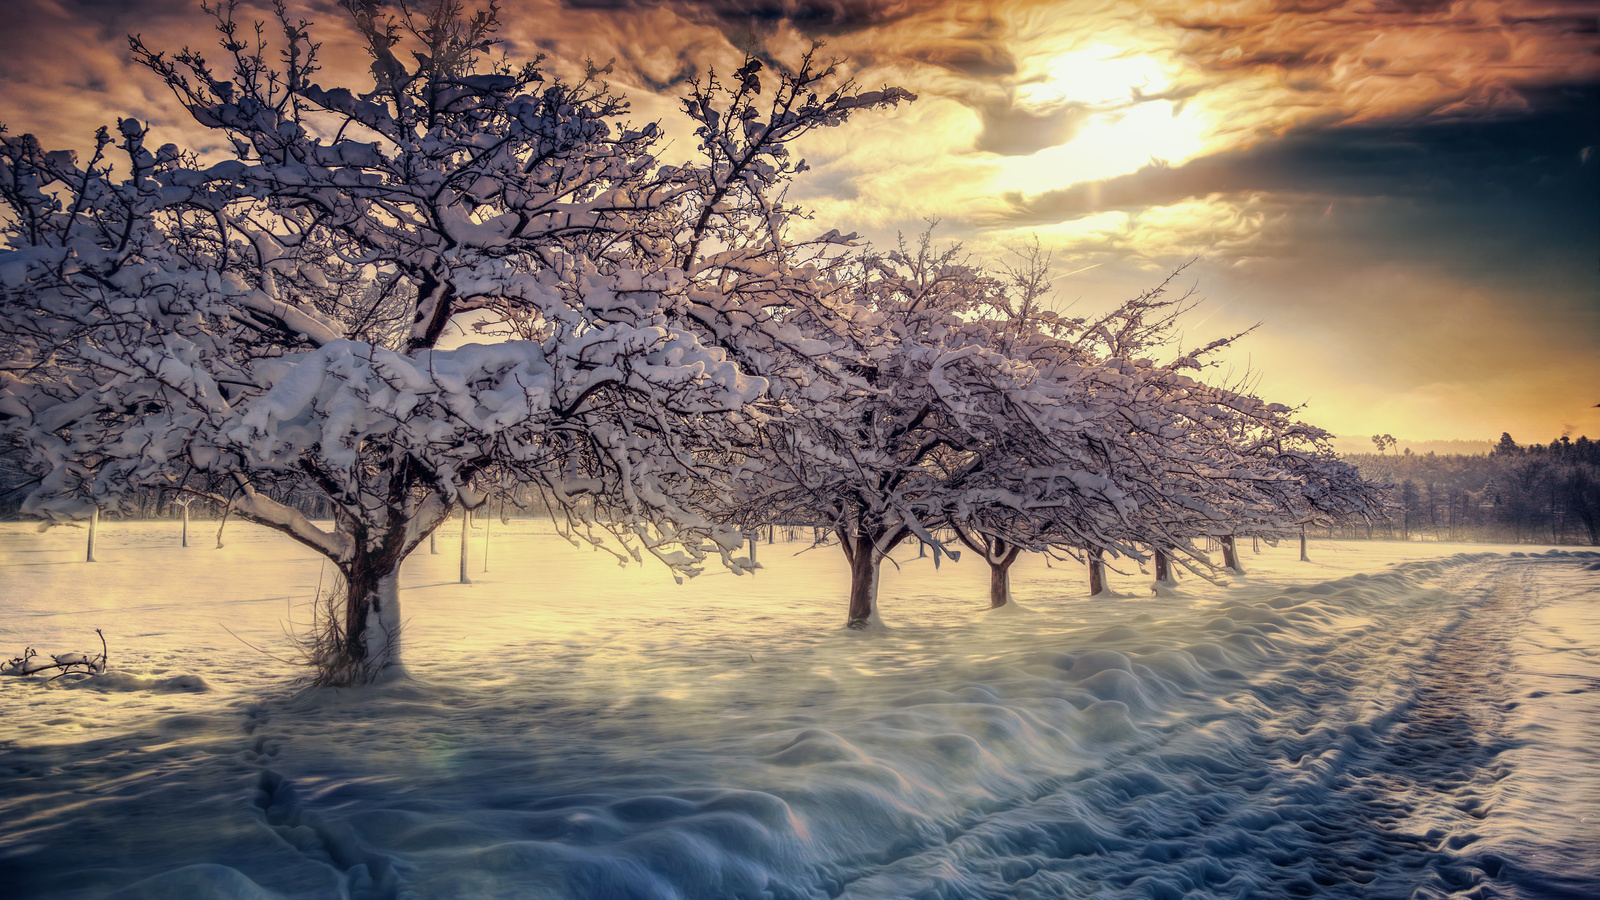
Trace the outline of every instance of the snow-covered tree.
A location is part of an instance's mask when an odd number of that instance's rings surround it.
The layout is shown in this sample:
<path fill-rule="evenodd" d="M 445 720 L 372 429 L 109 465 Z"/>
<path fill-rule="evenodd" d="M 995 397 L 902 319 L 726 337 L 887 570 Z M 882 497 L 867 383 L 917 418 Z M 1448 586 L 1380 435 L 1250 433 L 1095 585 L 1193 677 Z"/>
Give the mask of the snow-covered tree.
<path fill-rule="evenodd" d="M 996 439 L 973 446 L 976 464 L 954 499 L 946 521 L 961 542 L 990 565 L 990 607 L 1001 607 L 1010 601 L 1009 570 L 1023 551 L 1054 554 L 1059 550 L 1085 558 L 1091 566 L 1092 593 L 1100 592 L 1103 552 L 1118 545 L 1115 534 L 1137 507 L 1115 480 L 1108 455 L 1132 409 L 1137 397 L 1126 392 L 1127 381 L 1106 369 L 1081 345 L 1087 321 L 1059 314 L 1046 303 L 1051 292 L 1050 257 L 1035 240 L 1016 263 L 1003 263 L 991 289 L 983 294 L 967 326 L 983 344 L 1003 354 L 1014 379 L 1024 372 L 1028 399 L 1036 404 L 1045 398 L 1064 414 L 1041 418 L 1025 403 L 1013 408 L 1012 427 L 996 432 Z"/>
<path fill-rule="evenodd" d="M 816 342 L 830 346 L 844 373 L 833 389 L 771 421 L 762 470 L 742 504 L 751 521 L 785 521 L 829 526 L 837 536 L 852 570 L 847 625 L 866 628 L 876 617 L 877 584 L 882 562 L 899 543 L 914 536 L 933 549 L 936 561 L 946 550 L 933 531 L 958 523 L 963 541 L 979 536 L 992 565 L 1007 566 L 1016 556 L 1006 544 L 1013 534 L 970 527 L 974 509 L 1004 507 L 1036 517 L 1057 506 L 1104 506 L 1114 518 L 1121 500 L 1109 482 L 1073 462 L 1094 417 L 1067 384 L 1043 378 L 1035 367 L 996 346 L 994 329 L 978 315 L 998 284 L 962 259 L 958 248 L 936 251 L 926 234 L 919 243 L 886 253 L 859 255 L 848 270 L 831 273 L 840 304 L 831 319 L 817 322 Z"/>
<path fill-rule="evenodd" d="M 8 354 L 0 387 L 0 428 L 29 446 L 36 483 L 24 511 L 49 518 L 73 517 L 146 486 L 196 492 L 200 477 L 226 476 L 227 491 L 207 494 L 236 515 L 285 533 L 334 561 L 346 585 L 319 664 L 325 681 L 361 682 L 399 664 L 398 566 L 458 506 L 478 506 L 488 473 L 533 483 L 598 543 L 606 531 L 635 559 L 645 552 L 686 574 L 715 554 L 737 570 L 738 533 L 697 511 L 755 433 L 745 418 L 768 383 L 729 358 L 738 336 L 716 326 L 739 305 L 699 270 L 716 221 L 757 196 L 774 140 L 745 162 L 662 167 L 652 154 L 657 129 L 622 126 L 625 104 L 594 80 L 568 84 L 530 65 L 484 68 L 496 23 L 495 9 L 468 16 L 454 0 L 390 18 L 376 2 L 343 2 L 373 61 L 371 91 L 321 87 L 310 28 L 278 6 L 281 46 L 239 32 L 230 3 L 216 10 L 226 73 L 190 50 L 169 58 L 134 41 L 135 54 L 173 89 L 200 122 L 226 134 L 235 156 L 208 167 L 170 145 L 151 152 L 143 125 L 124 119 L 83 167 L 69 153 L 45 153 L 30 137 L 4 138 L 0 174 L 9 227 L 0 267 Z M 802 79 L 783 114 L 811 128 L 902 97 L 816 96 Z M 325 496 L 335 519 L 329 530 L 271 495 L 280 485 Z M 450 330 L 475 327 L 496 335 L 493 343 L 447 347 Z M 770 130 L 801 128 L 775 117 Z M 684 234 L 700 236 L 678 257 Z"/>
<path fill-rule="evenodd" d="M 1068 418 L 1040 418 L 1025 404 L 1014 407 L 1011 426 L 994 441 L 972 446 L 978 459 L 948 521 L 962 541 L 991 565 L 991 605 L 1002 605 L 1009 595 L 1008 570 L 1020 552 L 1069 553 L 1089 563 L 1091 595 L 1105 590 L 1104 556 L 1155 557 L 1157 581 L 1169 580 L 1173 562 L 1209 569 L 1193 540 L 1206 535 L 1229 540 L 1235 533 L 1286 535 L 1304 518 L 1312 501 L 1329 510 L 1360 509 L 1369 491 L 1326 452 L 1326 433 L 1298 421 L 1290 407 L 1265 402 L 1238 388 L 1208 383 L 1199 377 L 1215 354 L 1242 336 L 1227 336 L 1186 351 L 1177 346 L 1177 329 L 1190 297 L 1169 294 L 1172 279 L 1098 317 L 1067 317 L 1049 309 L 1050 261 L 1037 245 L 1023 252 L 1020 264 L 1009 265 L 967 327 L 986 330 L 982 343 L 1031 371 L 1030 392 L 1076 414 Z"/>

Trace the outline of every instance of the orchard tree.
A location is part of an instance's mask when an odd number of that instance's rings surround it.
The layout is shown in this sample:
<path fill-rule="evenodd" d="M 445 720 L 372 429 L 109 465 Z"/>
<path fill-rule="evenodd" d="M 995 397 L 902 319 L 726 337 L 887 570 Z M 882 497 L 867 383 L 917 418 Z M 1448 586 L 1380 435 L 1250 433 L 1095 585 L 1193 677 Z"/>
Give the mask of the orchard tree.
<path fill-rule="evenodd" d="M 1050 259 L 1036 244 L 1020 253 L 1021 263 L 1003 267 L 1003 289 L 988 293 L 976 323 L 990 330 L 983 342 L 1033 369 L 1034 391 L 1047 390 L 1079 415 L 1066 428 L 1056 422 L 1046 429 L 1028 415 L 1018 415 L 999 441 L 978 448 L 987 458 L 973 478 L 985 488 L 967 492 L 950 522 L 962 540 L 991 564 L 991 605 L 1003 604 L 1009 592 L 1006 570 L 1020 551 L 1067 552 L 1089 563 L 1091 595 L 1104 591 L 1105 554 L 1144 561 L 1153 550 L 1157 582 L 1169 582 L 1174 563 L 1205 573 L 1211 568 L 1192 541 L 1203 535 L 1230 540 L 1234 533 L 1282 534 L 1306 520 L 1363 510 L 1373 490 L 1326 450 L 1326 433 L 1298 421 L 1290 407 L 1267 403 L 1239 388 L 1209 384 L 1198 377 L 1216 354 L 1244 335 L 1227 336 L 1186 351 L 1179 346 L 1177 327 L 1191 304 L 1189 294 L 1169 294 L 1175 274 L 1153 289 L 1097 318 L 1059 316 L 1048 308 Z"/>
<path fill-rule="evenodd" d="M 928 529 L 939 520 L 944 498 L 940 488 L 950 474 L 936 469 L 934 453 L 962 454 L 965 442 L 955 430 L 942 373 L 955 349 L 943 340 L 966 291 L 976 285 L 977 273 L 946 258 L 931 258 L 925 241 L 921 253 L 859 254 L 849 269 L 834 272 L 833 316 L 808 319 L 799 339 L 814 342 L 820 366 L 837 360 L 838 379 L 807 384 L 767 424 L 759 473 L 743 494 L 733 499 L 735 516 L 748 527 L 780 521 L 826 527 L 838 537 L 852 577 L 845 624 L 858 630 L 877 621 L 876 596 L 880 564 L 899 543 L 914 535 L 934 548 L 936 561 L 944 549 Z"/>
<path fill-rule="evenodd" d="M 1300 559 L 1303 563 L 1309 561 L 1306 530 L 1308 526 L 1327 526 L 1359 521 L 1369 522 L 1382 513 L 1387 503 L 1387 486 L 1364 479 L 1357 468 L 1341 459 L 1321 439 L 1294 456 L 1290 467 L 1298 486 L 1286 500 L 1298 532 Z"/>
<path fill-rule="evenodd" d="M 529 65 L 488 67 L 497 11 L 468 15 L 452 0 L 390 18 L 376 1 L 342 4 L 372 58 L 373 87 L 365 93 L 317 85 L 317 48 L 308 25 L 277 6 L 281 46 L 239 29 L 229 3 L 213 11 L 223 40 L 221 67 L 188 49 L 170 58 L 133 39 L 134 54 L 167 83 L 200 122 L 225 134 L 235 156 L 208 167 L 170 145 L 150 151 L 142 124 L 124 119 L 82 167 L 69 153 L 45 153 L 30 136 L 4 138 L 0 182 L 9 228 L 0 266 L 8 354 L 0 384 L 0 430 L 27 447 L 36 482 L 23 511 L 48 518 L 72 518 L 148 487 L 203 494 L 243 518 L 282 532 L 331 559 L 344 579 L 315 660 L 323 683 L 363 683 L 399 666 L 399 564 L 458 506 L 474 508 L 501 474 L 531 483 L 595 544 L 610 536 L 620 556 L 652 555 L 683 575 L 715 556 L 739 571 L 739 534 L 699 511 L 748 452 L 767 382 L 730 358 L 745 332 L 715 327 L 736 309 L 700 261 L 734 206 L 757 204 L 773 141 L 739 167 L 715 158 L 672 168 L 655 160 L 656 128 L 623 126 L 624 103 L 593 79 L 569 84 Z M 815 96 L 809 89 L 794 95 L 807 126 L 834 124 L 853 110 L 903 97 Z M 315 492 L 330 505 L 335 525 L 325 530 L 272 494 Z M 495 342 L 446 348 L 446 334 L 465 325 L 496 333 Z M 687 233 L 701 235 L 689 254 L 671 253 Z M 195 485 L 221 476 L 227 490 L 207 492 Z"/>
<path fill-rule="evenodd" d="M 982 330 L 981 342 L 1002 352 L 1033 404 L 1046 397 L 1055 415 L 1038 416 L 1028 403 L 1012 405 L 1011 426 L 975 449 L 981 459 L 947 520 L 961 542 L 983 557 L 991 568 L 991 608 L 1009 602 L 1009 570 L 1022 552 L 1065 554 L 1089 564 L 1091 596 L 1104 592 L 1104 554 L 1139 556 L 1135 523 L 1145 485 L 1138 476 L 1149 468 L 1129 438 L 1160 428 L 1147 386 L 1150 364 L 1121 357 L 1128 345 L 1107 353 L 1106 344 L 1141 340 L 1146 331 L 1139 321 L 1165 286 L 1095 319 L 1064 316 L 1048 308 L 1051 290 L 1050 257 L 1036 243 L 1018 254 L 1020 263 L 1002 265 L 998 289 L 984 295 L 972 327 Z M 1153 448 L 1166 453 L 1172 445 L 1159 442 Z"/>
<path fill-rule="evenodd" d="M 1102 506 L 1113 516 L 1122 500 L 1110 483 L 1076 463 L 1071 456 L 1093 419 L 1066 386 L 1040 378 L 1036 369 L 993 345 L 994 331 L 977 316 L 998 284 L 962 258 L 958 248 L 935 251 L 927 234 L 916 244 L 881 254 L 859 254 L 848 268 L 831 274 L 842 303 L 831 318 L 815 321 L 814 342 L 831 347 L 843 374 L 833 388 L 771 420 L 761 469 L 742 505 L 750 523 L 775 520 L 827 526 L 836 534 L 852 571 L 846 625 L 865 629 L 877 619 L 877 581 L 883 561 L 898 544 L 914 536 L 933 549 L 936 564 L 947 551 L 933 530 L 959 522 L 962 540 L 990 541 L 983 550 L 991 565 L 1008 566 L 1015 556 L 1008 537 L 973 528 L 962 512 L 1006 505 L 1038 515 L 1058 504 Z M 1026 484 L 1005 482 L 1005 471 Z"/>
<path fill-rule="evenodd" d="M 987 294 L 973 325 L 985 329 L 984 343 L 1003 352 L 1017 371 L 1028 370 L 1031 396 L 1047 396 L 1071 415 L 1043 419 L 1020 413 L 997 441 L 978 450 L 985 457 L 968 491 L 960 497 L 949 522 L 962 542 L 982 555 L 991 567 L 991 606 L 1003 605 L 1009 596 L 1009 568 L 1021 551 L 1065 555 L 1088 563 L 1091 595 L 1105 592 L 1105 555 L 1146 559 L 1142 546 L 1156 546 L 1159 569 L 1167 563 L 1174 547 L 1195 553 L 1180 522 L 1193 518 L 1194 499 L 1215 489 L 1202 479 L 1189 477 L 1195 459 L 1207 453 L 1197 445 L 1185 371 L 1204 367 L 1206 356 L 1233 341 L 1227 338 L 1158 366 L 1147 357 L 1168 349 L 1175 321 L 1188 306 L 1188 294 L 1174 299 L 1166 295 L 1174 274 L 1157 287 L 1097 317 L 1067 317 L 1050 309 L 1050 258 L 1036 243 L 1017 254 L 1020 262 L 1001 265 L 1001 289 Z"/>

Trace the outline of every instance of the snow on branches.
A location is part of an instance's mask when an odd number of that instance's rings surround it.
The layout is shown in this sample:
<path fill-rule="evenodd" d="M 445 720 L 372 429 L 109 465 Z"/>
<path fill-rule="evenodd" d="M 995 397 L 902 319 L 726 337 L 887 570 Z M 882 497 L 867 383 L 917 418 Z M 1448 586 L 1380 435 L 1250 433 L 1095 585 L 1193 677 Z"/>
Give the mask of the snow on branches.
<path fill-rule="evenodd" d="M 98 654 L 75 652 L 42 656 L 31 647 L 25 649 L 24 653 L 0 664 L 0 676 L 30 676 L 41 672 L 56 671 L 56 677 L 72 673 L 82 673 L 92 675 L 105 674 L 108 660 L 108 652 L 103 633 L 99 628 L 95 630 L 102 643 L 102 652 Z"/>
<path fill-rule="evenodd" d="M 771 108 L 756 113 L 760 64 L 747 63 L 731 92 L 711 81 L 696 90 L 703 159 L 669 167 L 656 160 L 657 127 L 625 125 L 626 104 L 592 74 L 576 84 L 552 78 L 534 61 L 515 69 L 488 63 L 498 12 L 468 15 L 454 2 L 418 11 L 353 0 L 343 5 L 373 60 L 371 90 L 322 86 L 311 27 L 276 6 L 281 41 L 242 34 L 229 3 L 212 8 L 223 54 L 217 63 L 190 49 L 169 57 L 132 38 L 133 53 L 232 148 L 232 158 L 208 166 L 170 145 L 149 151 L 144 125 L 128 119 L 105 131 L 86 165 L 22 136 L 0 142 L 0 198 L 8 209 L 0 282 L 5 292 L 0 431 L 27 447 L 35 485 L 23 505 L 31 515 L 69 519 L 151 487 L 203 497 L 312 547 L 340 568 L 345 594 L 333 680 L 366 681 L 398 663 L 398 565 L 456 506 L 477 507 L 489 482 L 531 484 L 587 538 L 629 559 L 649 554 L 686 576 L 714 557 L 740 572 L 739 531 L 707 511 L 742 476 L 776 373 L 788 377 L 829 349 L 798 335 L 792 316 L 763 311 L 806 294 L 811 273 L 781 242 L 785 215 L 767 195 L 793 170 L 785 145 L 806 131 L 909 98 L 901 91 L 859 92 L 807 58 L 778 77 Z M 330 528 L 273 497 L 316 493 L 333 512 Z M 446 335 L 474 329 L 492 342 L 464 345 Z"/>
<path fill-rule="evenodd" d="M 964 261 L 957 248 L 937 252 L 926 234 L 916 245 L 880 255 L 866 253 L 829 273 L 834 316 L 808 320 L 809 335 L 830 346 L 842 377 L 817 401 L 797 404 L 769 422 L 762 467 L 734 512 L 748 525 L 781 520 L 834 528 L 853 570 L 848 624 L 863 628 L 875 620 L 877 567 L 898 543 L 914 536 L 941 554 L 944 528 L 993 567 L 991 605 L 1008 602 L 1007 570 L 1020 552 L 1065 552 L 1098 563 L 1104 553 L 1145 559 L 1149 549 L 1209 569 L 1194 541 L 1204 536 L 1289 532 L 1314 504 L 1359 511 L 1361 492 L 1342 479 L 1341 464 L 1326 452 L 1323 432 L 1295 420 L 1291 409 L 1194 378 L 1209 356 L 1236 339 L 1227 337 L 1159 364 L 1151 359 L 1170 345 L 1187 297 L 1166 297 L 1166 283 L 1096 319 L 1065 318 L 1044 308 L 1049 262 L 1035 251 L 1026 265 L 995 277 Z"/>
<path fill-rule="evenodd" d="M 791 69 L 748 58 L 729 78 L 710 73 L 684 98 L 699 156 L 678 166 L 659 161 L 660 130 L 625 124 L 626 104 L 591 73 L 574 84 L 527 65 L 490 64 L 497 8 L 468 16 L 455 1 L 412 8 L 352 0 L 341 3 L 371 56 L 371 90 L 322 86 L 311 27 L 276 4 L 279 42 L 241 34 L 229 2 L 209 9 L 221 38 L 220 63 L 188 49 L 169 57 L 132 38 L 133 52 L 232 153 L 213 165 L 168 144 L 152 151 L 137 120 L 102 130 L 88 162 L 0 132 L 0 195 L 6 229 L 0 272 L 0 439 L 26 447 L 33 484 L 23 510 L 46 519 L 72 519 L 151 487 L 209 500 L 311 547 L 338 566 L 344 596 L 321 663 L 325 682 L 366 682 L 399 664 L 398 566 L 456 507 L 477 508 L 492 486 L 531 486 L 573 526 L 569 533 L 632 560 L 650 554 L 683 577 L 713 559 L 742 572 L 741 528 L 778 520 L 836 528 L 853 567 L 851 624 L 872 619 L 879 562 L 912 535 L 944 552 L 935 532 L 948 526 L 997 566 L 1021 549 L 1137 553 L 1140 545 L 1185 548 L 1194 536 L 1270 529 L 1363 509 L 1360 492 L 1291 411 L 1190 377 L 1226 339 L 1161 365 L 1148 360 L 1182 308 L 1152 292 L 1095 321 L 1058 316 L 1042 303 L 1049 280 L 1037 266 L 998 278 L 927 241 L 875 255 L 836 231 L 798 240 L 806 214 L 781 202 L 782 185 L 805 166 L 790 149 L 806 133 L 916 98 L 895 87 L 864 91 L 809 52 Z M 317 495 L 334 521 L 316 523 L 275 496 Z"/>

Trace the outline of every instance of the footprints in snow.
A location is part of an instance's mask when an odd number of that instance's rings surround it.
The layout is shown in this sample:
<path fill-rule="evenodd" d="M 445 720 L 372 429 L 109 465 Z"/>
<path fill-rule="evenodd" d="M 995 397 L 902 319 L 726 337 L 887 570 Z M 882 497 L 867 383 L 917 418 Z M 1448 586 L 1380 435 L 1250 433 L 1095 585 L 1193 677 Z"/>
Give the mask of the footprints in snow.
<path fill-rule="evenodd" d="M 400 896 L 399 871 L 393 858 L 369 848 L 349 826 L 337 820 L 326 819 L 305 807 L 292 783 L 268 766 L 282 749 L 281 743 L 257 732 L 271 720 L 263 705 L 254 705 L 246 711 L 244 729 L 250 740 L 248 754 L 262 767 L 258 776 L 253 804 L 261 813 L 266 824 L 287 844 L 308 858 L 326 865 L 338 872 L 344 883 L 346 895 L 353 900 L 396 900 Z"/>

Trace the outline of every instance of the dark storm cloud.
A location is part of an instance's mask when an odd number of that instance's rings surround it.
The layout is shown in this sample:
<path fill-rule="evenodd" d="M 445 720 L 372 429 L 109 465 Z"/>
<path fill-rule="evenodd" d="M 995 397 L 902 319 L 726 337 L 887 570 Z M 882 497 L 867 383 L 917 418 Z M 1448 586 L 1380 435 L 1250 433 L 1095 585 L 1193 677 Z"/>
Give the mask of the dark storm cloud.
<path fill-rule="evenodd" d="M 945 0 L 664 0 L 556 0 L 565 12 L 590 16 L 589 23 L 667 11 L 683 22 L 715 30 L 732 46 L 758 53 L 770 63 L 783 64 L 765 44 L 772 35 L 786 29 L 805 38 L 827 42 L 846 40 L 851 64 L 857 69 L 888 61 L 938 68 L 975 84 L 1015 75 L 1018 67 L 996 22 L 986 14 L 987 4 L 952 4 Z M 693 47 L 684 47 L 682 76 L 645 82 L 653 91 L 673 86 L 705 67 L 707 59 Z M 623 47 L 624 57 L 642 55 L 644 48 Z"/>
<path fill-rule="evenodd" d="M 905 54 L 908 59 L 935 66 L 976 79 L 987 79 L 1013 75 L 1017 73 L 1017 63 L 1010 53 L 996 41 L 956 36 L 937 43 L 910 48 Z"/>
<path fill-rule="evenodd" d="M 1011 195 L 1008 225 L 1034 225 L 1066 220 L 1106 210 L 1135 210 L 1215 194 L 1267 193 L 1318 210 L 1331 201 L 1382 198 L 1409 198 L 1420 202 L 1449 203 L 1468 201 L 1479 206 L 1540 204 L 1556 219 L 1581 212 L 1596 177 L 1595 145 L 1600 145 L 1600 86 L 1583 85 L 1526 92 L 1532 110 L 1520 115 L 1471 120 L 1432 120 L 1302 128 L 1246 148 L 1196 159 L 1182 166 L 1152 165 L 1126 176 L 1025 197 Z"/>
<path fill-rule="evenodd" d="M 563 5 L 576 10 L 617 12 L 639 10 L 669 4 L 690 18 L 722 21 L 745 27 L 766 23 L 787 22 L 803 32 L 818 35 L 849 32 L 886 26 L 922 11 L 942 5 L 936 0 L 779 0 L 679 0 L 662 3 L 649 0 L 562 0 Z"/>
<path fill-rule="evenodd" d="M 1287 85 L 1351 118 L 1377 118 L 1426 110 L 1514 105 L 1520 87 L 1592 78 L 1596 74 L 1595 41 L 1600 9 L 1585 0 L 1513 0 L 1481 4 L 1431 0 L 1335 0 L 1331 2 L 1243 2 L 1219 8 L 1179 3 L 1154 12 L 1162 22 L 1189 35 L 1183 50 L 1189 59 L 1212 73 L 1236 76 L 1246 73 L 1275 74 Z"/>
<path fill-rule="evenodd" d="M 1065 143 L 1074 138 L 1092 112 L 1082 104 L 1069 104 L 1047 111 L 1030 110 L 1017 107 L 1007 98 L 998 97 L 973 100 L 966 103 L 979 115 L 981 130 L 974 149 L 1006 156 L 1025 156 L 1045 148 Z"/>

